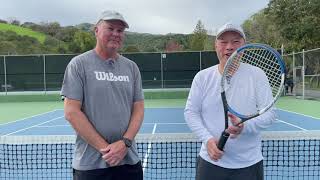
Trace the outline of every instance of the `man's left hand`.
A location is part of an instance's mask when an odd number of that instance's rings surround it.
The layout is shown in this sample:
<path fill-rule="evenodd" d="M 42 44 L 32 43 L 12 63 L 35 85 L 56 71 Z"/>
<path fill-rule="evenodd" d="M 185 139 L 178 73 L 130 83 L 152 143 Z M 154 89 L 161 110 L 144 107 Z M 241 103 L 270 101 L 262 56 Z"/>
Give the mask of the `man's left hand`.
<path fill-rule="evenodd" d="M 107 146 L 107 148 L 103 149 L 102 149 L 99 151 L 103 154 L 102 158 L 111 166 L 115 166 L 119 164 L 123 159 L 127 153 L 127 148 L 122 140 L 119 140 Z"/>
<path fill-rule="evenodd" d="M 240 124 L 238 123 L 242 121 L 236 116 L 232 114 L 228 114 L 228 118 L 229 116 L 231 123 L 232 121 L 232 125 L 228 127 L 227 132 L 230 133 L 230 137 L 232 138 L 236 138 L 242 131 L 244 127 L 244 124 L 242 123 Z"/>

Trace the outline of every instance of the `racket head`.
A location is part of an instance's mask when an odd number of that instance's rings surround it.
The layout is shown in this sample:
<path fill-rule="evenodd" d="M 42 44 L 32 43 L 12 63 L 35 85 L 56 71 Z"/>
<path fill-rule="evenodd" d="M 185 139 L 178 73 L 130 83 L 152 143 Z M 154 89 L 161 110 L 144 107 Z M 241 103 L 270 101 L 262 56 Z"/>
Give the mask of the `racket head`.
<path fill-rule="evenodd" d="M 238 49 L 229 57 L 224 69 L 221 80 L 221 91 L 224 92 L 227 100 L 227 105 L 229 112 L 235 115 L 244 121 L 251 118 L 255 117 L 267 111 L 277 100 L 280 96 L 282 92 L 284 87 L 285 73 L 285 65 L 283 60 L 280 54 L 275 50 L 269 46 L 264 44 L 248 44 L 243 46 Z M 267 82 L 259 86 L 256 86 L 255 89 L 249 88 L 247 86 L 246 90 L 251 90 L 251 92 L 243 92 L 246 93 L 250 93 L 254 94 L 253 90 L 254 91 L 260 91 L 264 90 L 268 91 L 272 94 L 272 98 L 266 99 L 267 102 L 263 103 L 263 106 L 254 112 L 243 112 L 239 106 L 239 105 L 232 103 L 232 95 L 235 100 L 234 96 L 228 92 L 237 91 L 237 87 L 243 83 L 246 87 L 246 81 L 252 80 L 251 76 L 257 74 L 261 75 L 262 79 L 265 78 Z M 255 99 L 249 95 L 246 103 L 250 104 L 257 103 Z M 245 73 L 246 70 L 254 72 L 251 74 Z M 241 92 L 238 93 L 241 95 Z"/>

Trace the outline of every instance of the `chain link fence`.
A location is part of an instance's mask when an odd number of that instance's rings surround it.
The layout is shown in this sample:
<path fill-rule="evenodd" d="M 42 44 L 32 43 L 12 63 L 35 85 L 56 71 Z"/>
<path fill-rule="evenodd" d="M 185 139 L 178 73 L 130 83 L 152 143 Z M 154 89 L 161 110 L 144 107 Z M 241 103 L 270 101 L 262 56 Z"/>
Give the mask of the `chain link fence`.
<path fill-rule="evenodd" d="M 300 52 L 294 52 L 289 54 L 283 55 L 284 59 L 286 62 L 287 67 L 286 90 L 286 95 L 293 95 L 300 98 L 305 99 L 320 99 L 320 48 L 309 50 L 304 50 Z"/>

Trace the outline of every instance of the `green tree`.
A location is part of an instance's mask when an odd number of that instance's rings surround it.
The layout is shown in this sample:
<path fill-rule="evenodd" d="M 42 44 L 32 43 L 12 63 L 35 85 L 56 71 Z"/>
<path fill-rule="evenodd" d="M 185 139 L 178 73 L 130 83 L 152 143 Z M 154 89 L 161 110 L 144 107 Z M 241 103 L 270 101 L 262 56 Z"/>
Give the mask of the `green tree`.
<path fill-rule="evenodd" d="M 253 43 L 263 43 L 271 45 L 273 47 L 281 47 L 281 46 L 285 41 L 280 34 L 280 31 L 278 30 L 276 25 L 274 24 L 273 17 L 267 14 L 265 10 L 261 10 L 261 11 L 255 14 L 245 21 L 242 26 L 244 30 L 247 37 L 247 41 Z"/>
<path fill-rule="evenodd" d="M 202 22 L 199 20 L 194 30 L 190 40 L 190 49 L 192 50 L 199 51 L 204 50 L 205 45 L 207 37 L 207 31 L 204 26 Z"/>
<path fill-rule="evenodd" d="M 48 23 L 44 23 L 40 24 L 42 25 L 42 31 L 47 34 L 51 36 L 54 36 L 60 31 L 61 27 L 59 23 L 57 22 L 52 22 Z"/>
<path fill-rule="evenodd" d="M 82 23 L 75 26 L 78 30 L 79 29 L 83 31 L 92 32 L 93 30 L 94 25 L 89 23 Z"/>
<path fill-rule="evenodd" d="M 320 46 L 320 9 L 320 1 L 318 0 L 271 0 L 266 10 L 269 16 L 273 17 L 272 19 L 275 24 L 280 32 L 281 36 L 286 40 L 287 40 L 291 49 L 300 50 L 304 48 L 307 49 L 315 48 Z"/>
<path fill-rule="evenodd" d="M 215 50 L 215 46 L 213 45 L 214 43 L 215 38 L 212 36 L 208 36 L 208 37 L 205 42 L 204 46 L 204 50 L 206 51 L 210 51 Z"/>
<path fill-rule="evenodd" d="M 53 37 L 49 36 L 47 36 L 45 41 L 43 45 L 43 48 L 46 53 L 65 53 L 69 52 L 67 50 L 67 45 L 66 47 L 65 42 L 59 40 Z"/>
<path fill-rule="evenodd" d="M 16 47 L 15 43 L 7 41 L 0 41 L 0 54 L 3 55 L 13 54 L 17 54 L 16 49 Z"/>
<path fill-rule="evenodd" d="M 73 40 L 73 38 L 76 32 L 79 31 L 78 29 L 72 26 L 66 26 L 68 27 L 64 27 L 56 33 L 55 38 L 56 38 L 62 41 L 67 42 L 72 42 Z"/>
<path fill-rule="evenodd" d="M 125 49 L 124 47 L 124 52 L 140 52 L 139 48 L 137 46 L 133 45 L 128 45 Z"/>
<path fill-rule="evenodd" d="M 73 45 L 77 46 L 76 51 L 76 53 L 79 53 L 87 51 L 94 48 L 95 44 L 95 40 L 94 36 L 90 33 L 82 31 L 77 31 L 74 36 L 74 38 Z"/>

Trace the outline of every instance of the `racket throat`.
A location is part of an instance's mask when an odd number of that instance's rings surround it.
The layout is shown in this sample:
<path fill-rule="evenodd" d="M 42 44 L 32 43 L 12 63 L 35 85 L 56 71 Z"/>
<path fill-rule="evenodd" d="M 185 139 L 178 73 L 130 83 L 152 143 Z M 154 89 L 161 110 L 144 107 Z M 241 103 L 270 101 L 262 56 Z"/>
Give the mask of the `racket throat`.
<path fill-rule="evenodd" d="M 249 117 L 247 117 L 243 118 L 245 117 L 241 118 L 241 121 L 238 123 L 234 125 L 236 126 L 240 126 L 238 125 L 242 124 L 247 121 L 256 117 L 260 115 L 261 114 L 257 114 Z"/>
<path fill-rule="evenodd" d="M 224 108 L 224 112 L 225 122 L 225 129 L 229 128 L 228 127 L 228 105 L 225 94 L 225 91 L 223 91 L 222 93 L 221 91 L 221 96 Z"/>

